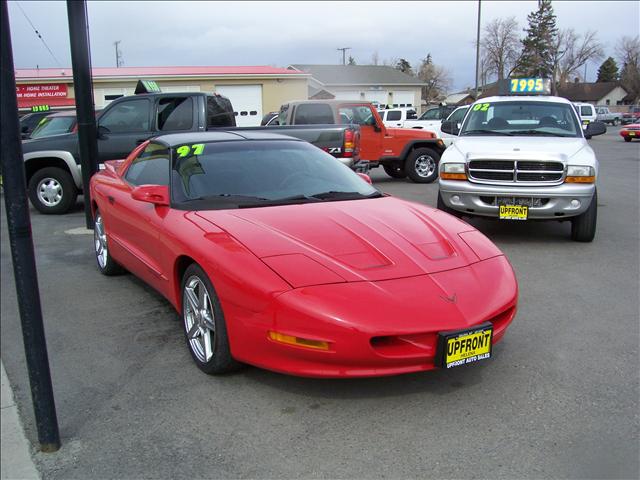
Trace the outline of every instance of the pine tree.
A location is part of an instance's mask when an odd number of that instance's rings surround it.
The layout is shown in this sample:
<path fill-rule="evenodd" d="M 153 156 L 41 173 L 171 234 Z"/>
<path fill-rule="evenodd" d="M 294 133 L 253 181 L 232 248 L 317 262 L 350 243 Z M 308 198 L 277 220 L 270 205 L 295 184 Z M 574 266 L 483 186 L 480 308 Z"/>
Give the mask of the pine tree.
<path fill-rule="evenodd" d="M 522 54 L 518 63 L 517 73 L 523 76 L 549 78 L 553 78 L 554 68 L 554 63 L 552 55 L 553 50 L 553 46 L 557 39 L 558 31 L 556 24 L 556 18 L 551 4 L 551 0 L 538 0 L 538 10 L 531 12 L 528 16 L 528 26 L 525 30 L 527 36 L 521 41 L 523 46 Z"/>
<path fill-rule="evenodd" d="M 399 59 L 395 67 L 397 69 L 401 71 L 406 74 L 413 75 L 413 70 L 410 64 L 406 59 L 402 58 L 400 59 Z"/>
<path fill-rule="evenodd" d="M 608 57 L 601 65 L 598 70 L 597 82 L 606 82 L 617 81 L 619 76 L 618 67 L 615 61 L 612 57 Z"/>
<path fill-rule="evenodd" d="M 357 65 L 356 61 L 355 61 L 354 57 L 350 56 L 349 55 L 348 61 L 348 65 Z"/>

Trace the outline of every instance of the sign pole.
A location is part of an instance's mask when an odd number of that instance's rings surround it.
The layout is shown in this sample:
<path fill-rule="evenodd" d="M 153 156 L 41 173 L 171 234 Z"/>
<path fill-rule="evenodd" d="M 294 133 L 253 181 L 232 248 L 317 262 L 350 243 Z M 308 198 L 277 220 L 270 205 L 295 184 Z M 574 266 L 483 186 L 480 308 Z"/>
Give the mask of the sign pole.
<path fill-rule="evenodd" d="M 26 190 L 26 183 L 19 125 L 16 90 L 7 1 L 1 0 L 1 34 L 0 119 L 0 159 L 2 166 L 6 213 L 18 303 L 29 379 L 40 448 L 44 452 L 55 452 L 61 447 L 43 323 L 32 234 Z"/>
<path fill-rule="evenodd" d="M 70 40 L 76 104 L 80 160 L 82 173 L 85 220 L 87 229 L 93 229 L 94 223 L 92 214 L 89 183 L 92 175 L 98 170 L 97 165 L 98 152 L 97 143 L 97 132 L 93 99 L 93 94 L 89 45 L 89 36 L 87 20 L 86 0 L 67 0 L 67 6 Z"/>

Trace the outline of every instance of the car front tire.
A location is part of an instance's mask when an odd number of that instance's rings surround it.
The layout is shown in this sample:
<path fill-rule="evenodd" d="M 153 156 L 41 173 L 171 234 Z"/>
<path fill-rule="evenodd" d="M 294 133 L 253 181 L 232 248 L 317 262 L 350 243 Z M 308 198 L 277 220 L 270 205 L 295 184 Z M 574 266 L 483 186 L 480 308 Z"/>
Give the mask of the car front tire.
<path fill-rule="evenodd" d="M 33 206 L 40 212 L 44 214 L 62 214 L 67 212 L 76 202 L 78 191 L 70 174 L 66 171 L 57 167 L 48 167 L 36 171 L 29 181 L 28 188 L 28 192 L 29 198 Z"/>
<path fill-rule="evenodd" d="M 98 269 L 103 275 L 110 276 L 120 274 L 124 272 L 124 270 L 112 257 L 108 248 L 108 241 L 103 218 L 99 210 L 96 210 L 94 217 L 94 248 Z"/>
<path fill-rule="evenodd" d="M 440 156 L 437 152 L 430 148 L 417 148 L 410 153 L 405 163 L 405 167 L 404 169 L 408 177 L 415 183 L 431 183 L 438 178 L 438 167 Z"/>
<path fill-rule="evenodd" d="M 571 219 L 571 239 L 580 242 L 592 242 L 595 236 L 597 220 L 597 191 L 592 198 L 590 206 L 585 212 Z"/>
<path fill-rule="evenodd" d="M 231 355 L 224 315 L 219 300 L 211 282 L 206 273 L 196 264 L 192 264 L 186 269 L 181 283 L 182 301 L 182 311 L 181 315 L 187 346 L 194 361 L 200 370 L 208 374 L 221 374 L 236 370 L 240 365 Z"/>

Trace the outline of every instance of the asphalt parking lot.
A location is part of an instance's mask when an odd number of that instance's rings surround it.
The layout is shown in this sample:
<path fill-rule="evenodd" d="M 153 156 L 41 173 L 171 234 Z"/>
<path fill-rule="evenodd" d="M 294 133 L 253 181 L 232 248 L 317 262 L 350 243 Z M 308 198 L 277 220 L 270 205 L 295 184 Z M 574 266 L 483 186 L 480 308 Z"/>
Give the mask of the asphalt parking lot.
<path fill-rule="evenodd" d="M 58 453 L 34 455 L 43 478 L 349 478 L 639 478 L 639 385 L 639 289 L 640 285 L 639 192 L 640 142 L 624 143 L 614 127 L 607 134 L 590 140 L 600 159 L 598 231 L 593 244 L 571 243 L 568 223 L 504 223 L 486 220 L 470 220 L 506 253 L 515 269 L 520 285 L 519 313 L 491 360 L 462 368 L 385 378 L 354 380 L 321 380 L 290 377 L 249 367 L 232 375 L 210 378 L 193 366 L 175 313 L 169 303 L 131 275 L 108 278 L 99 274 L 94 264 L 92 236 L 74 233 L 85 224 L 80 202 L 72 215 L 46 216 L 31 212 L 48 346 L 63 445 Z M 37 442 L 17 312 L 6 223 L 3 219 L 1 254 L 1 356 L 14 389 L 29 440 Z M 394 195 L 436 206 L 437 184 L 421 185 L 388 178 L 380 168 L 371 173 L 377 186 Z"/>

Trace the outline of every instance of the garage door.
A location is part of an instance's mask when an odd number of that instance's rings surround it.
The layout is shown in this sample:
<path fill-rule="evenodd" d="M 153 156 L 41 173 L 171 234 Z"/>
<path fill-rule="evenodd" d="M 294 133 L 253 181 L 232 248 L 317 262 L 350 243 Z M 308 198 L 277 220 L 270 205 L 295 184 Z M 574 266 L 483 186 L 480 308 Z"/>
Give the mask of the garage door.
<path fill-rule="evenodd" d="M 366 95 L 366 101 L 377 102 L 382 105 L 386 105 L 388 100 L 388 92 L 385 90 L 378 90 L 374 91 L 367 91 L 365 95 Z"/>
<path fill-rule="evenodd" d="M 414 95 L 414 91 L 397 90 L 393 92 L 393 101 L 394 107 L 414 106 L 415 99 Z"/>
<path fill-rule="evenodd" d="M 335 92 L 335 99 L 339 100 L 343 100 L 358 101 L 363 99 L 360 94 L 360 91 L 338 91 L 340 92 Z"/>
<path fill-rule="evenodd" d="M 263 116 L 262 109 L 262 85 L 220 85 L 216 87 L 216 92 L 228 98 L 232 103 L 236 117 L 236 122 L 238 126 L 259 126 Z"/>

